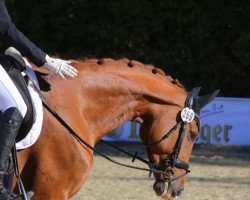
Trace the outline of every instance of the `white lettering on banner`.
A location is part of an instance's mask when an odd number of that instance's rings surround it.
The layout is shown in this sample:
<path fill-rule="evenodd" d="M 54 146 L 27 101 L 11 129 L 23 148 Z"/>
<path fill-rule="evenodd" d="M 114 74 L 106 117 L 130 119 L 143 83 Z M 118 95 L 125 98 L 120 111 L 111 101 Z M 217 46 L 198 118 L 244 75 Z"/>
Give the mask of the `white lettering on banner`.
<path fill-rule="evenodd" d="M 222 98 L 218 97 L 213 101 L 201 110 L 201 129 L 200 136 L 197 143 L 210 144 L 219 144 L 242 145 L 250 145 L 250 99 L 232 98 Z M 126 122 L 126 123 L 113 130 L 110 134 L 107 135 L 102 139 L 112 141 L 140 141 L 139 132 L 139 125 L 132 122 Z"/>

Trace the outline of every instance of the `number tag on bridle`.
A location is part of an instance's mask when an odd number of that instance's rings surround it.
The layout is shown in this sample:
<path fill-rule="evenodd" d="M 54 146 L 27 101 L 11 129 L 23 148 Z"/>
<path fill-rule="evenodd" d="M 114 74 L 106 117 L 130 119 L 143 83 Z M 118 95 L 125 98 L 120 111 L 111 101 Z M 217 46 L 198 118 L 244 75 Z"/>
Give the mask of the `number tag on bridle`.
<path fill-rule="evenodd" d="M 183 122 L 188 122 L 188 123 L 192 122 L 195 117 L 195 115 L 194 111 L 190 108 L 187 107 L 185 108 L 181 111 L 181 118 Z"/>

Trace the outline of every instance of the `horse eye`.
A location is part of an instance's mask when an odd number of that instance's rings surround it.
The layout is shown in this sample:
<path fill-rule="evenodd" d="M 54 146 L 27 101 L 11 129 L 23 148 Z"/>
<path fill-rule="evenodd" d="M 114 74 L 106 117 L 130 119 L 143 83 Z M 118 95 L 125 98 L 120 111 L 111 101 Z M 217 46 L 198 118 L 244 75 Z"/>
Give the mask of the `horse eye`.
<path fill-rule="evenodd" d="M 194 132 L 191 131 L 190 133 L 190 137 L 189 135 L 191 141 L 195 141 L 198 140 L 198 134 Z"/>

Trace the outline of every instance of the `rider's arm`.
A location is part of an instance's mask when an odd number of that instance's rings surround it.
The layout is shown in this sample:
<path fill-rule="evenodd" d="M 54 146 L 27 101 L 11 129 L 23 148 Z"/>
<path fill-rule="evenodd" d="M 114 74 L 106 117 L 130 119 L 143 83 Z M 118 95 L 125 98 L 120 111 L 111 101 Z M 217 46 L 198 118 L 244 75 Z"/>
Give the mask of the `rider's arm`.
<path fill-rule="evenodd" d="M 46 59 L 45 58 L 46 54 L 34 44 L 26 37 L 20 32 L 12 22 L 10 17 L 7 11 L 4 0 L 0 0 L 0 39 L 2 39 L 9 43 L 9 45 L 10 45 L 16 48 L 17 50 L 21 52 L 22 56 L 26 57 L 32 61 L 36 66 L 41 66 L 45 64 L 46 63 Z"/>
<path fill-rule="evenodd" d="M 55 58 L 51 58 L 34 44 L 26 37 L 21 33 L 11 21 L 11 19 L 7 11 L 4 0 L 0 0 L 0 39 L 3 39 L 20 52 L 22 56 L 26 57 L 37 66 L 39 67 L 44 65 L 45 66 L 54 73 L 59 75 L 63 78 L 65 79 L 64 75 L 68 76 L 73 77 L 77 76 L 78 71 L 73 67 L 69 64 L 72 62 Z"/>

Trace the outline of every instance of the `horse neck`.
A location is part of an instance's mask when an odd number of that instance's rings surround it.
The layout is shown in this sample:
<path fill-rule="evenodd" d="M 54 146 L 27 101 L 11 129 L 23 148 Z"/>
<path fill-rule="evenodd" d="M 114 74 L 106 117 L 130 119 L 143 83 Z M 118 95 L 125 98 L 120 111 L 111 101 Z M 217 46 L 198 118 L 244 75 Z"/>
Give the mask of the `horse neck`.
<path fill-rule="evenodd" d="M 66 116 L 73 116 L 70 112 L 74 112 L 74 120 L 81 122 L 84 131 L 90 133 L 94 139 L 94 143 L 98 142 L 102 137 L 113 129 L 127 121 L 132 120 L 145 114 L 146 113 L 150 115 L 154 112 L 155 104 L 163 105 L 170 104 L 183 105 L 185 100 L 186 93 L 184 89 L 173 84 L 163 76 L 159 74 L 153 74 L 145 70 L 125 67 L 112 67 L 111 65 L 99 66 L 91 66 L 87 65 L 80 68 L 78 78 L 67 81 L 62 81 L 54 88 L 55 92 L 59 98 L 57 101 L 58 106 Z M 72 119 L 68 118 L 71 123 L 75 124 Z"/>

